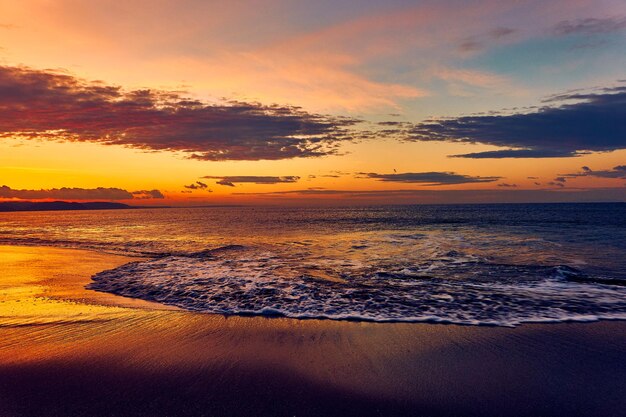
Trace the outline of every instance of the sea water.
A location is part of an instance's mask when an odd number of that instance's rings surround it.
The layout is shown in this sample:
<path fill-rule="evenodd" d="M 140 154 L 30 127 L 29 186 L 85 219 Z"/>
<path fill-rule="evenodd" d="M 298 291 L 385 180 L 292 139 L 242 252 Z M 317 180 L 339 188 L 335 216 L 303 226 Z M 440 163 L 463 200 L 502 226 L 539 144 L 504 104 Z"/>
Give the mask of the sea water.
<path fill-rule="evenodd" d="M 527 322 L 591 321 L 603 319 L 626 319 L 626 204 L 597 204 L 428 205 L 326 208 L 244 207 L 213 207 L 87 211 L 0 213 L 0 243 L 81 248 L 138 256 L 137 261 L 94 275 L 90 289 L 172 305 L 198 312 L 229 315 L 236 314 L 348 320 L 426 322 L 511 326 Z"/>

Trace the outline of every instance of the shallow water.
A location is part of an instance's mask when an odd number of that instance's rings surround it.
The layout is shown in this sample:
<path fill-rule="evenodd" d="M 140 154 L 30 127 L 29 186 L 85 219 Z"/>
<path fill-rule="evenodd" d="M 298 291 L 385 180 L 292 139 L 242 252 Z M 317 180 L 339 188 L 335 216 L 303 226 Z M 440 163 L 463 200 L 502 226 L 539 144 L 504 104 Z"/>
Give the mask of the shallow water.
<path fill-rule="evenodd" d="M 358 208 L 286 208 L 234 207 L 179 209 L 145 209 L 116 211 L 3 213 L 0 218 L 0 243 L 86 248 L 152 258 L 137 262 L 95 275 L 89 288 L 210 313 L 276 315 L 293 317 L 388 321 L 418 321 L 511 326 L 526 322 L 588 321 L 602 319 L 626 319 L 626 204 L 538 204 L 518 205 L 405 206 Z"/>

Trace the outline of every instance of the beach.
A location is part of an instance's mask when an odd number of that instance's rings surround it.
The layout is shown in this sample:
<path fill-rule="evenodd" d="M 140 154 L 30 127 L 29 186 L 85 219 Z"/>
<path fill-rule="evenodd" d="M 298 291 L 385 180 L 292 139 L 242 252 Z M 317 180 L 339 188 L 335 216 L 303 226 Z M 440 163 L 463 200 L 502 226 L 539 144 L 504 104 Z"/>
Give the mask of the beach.
<path fill-rule="evenodd" d="M 533 416 L 620 416 L 626 408 L 626 322 L 612 321 L 589 323 L 528 324 L 513 328 L 411 323 L 382 323 L 211 315 L 188 312 L 166 306 L 84 289 L 93 274 L 137 259 L 89 251 L 40 247 L 1 246 L 0 251 L 0 416 L 163 416 L 316 415 Z"/>
<path fill-rule="evenodd" d="M 626 417 L 626 1 L 408 1 L 404 0 L 270 1 L 160 1 L 0 0 L 0 417 Z"/>

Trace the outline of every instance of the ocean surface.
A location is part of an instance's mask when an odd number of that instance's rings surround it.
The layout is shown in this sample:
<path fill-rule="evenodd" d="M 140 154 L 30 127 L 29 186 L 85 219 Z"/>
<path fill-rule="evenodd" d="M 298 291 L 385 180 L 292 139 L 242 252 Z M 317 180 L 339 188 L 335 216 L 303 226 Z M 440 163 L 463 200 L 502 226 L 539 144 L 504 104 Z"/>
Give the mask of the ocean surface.
<path fill-rule="evenodd" d="M 193 311 L 230 315 L 235 314 L 377 321 L 435 322 L 460 324 L 513 326 L 527 322 L 592 321 L 602 319 L 626 319 L 626 204 L 431 205 L 341 208 L 218 207 L 198 208 L 0 213 L 0 244 L 39 245 L 90 249 L 139 257 L 137 261 L 95 275 L 88 288 L 162 303 Z"/>

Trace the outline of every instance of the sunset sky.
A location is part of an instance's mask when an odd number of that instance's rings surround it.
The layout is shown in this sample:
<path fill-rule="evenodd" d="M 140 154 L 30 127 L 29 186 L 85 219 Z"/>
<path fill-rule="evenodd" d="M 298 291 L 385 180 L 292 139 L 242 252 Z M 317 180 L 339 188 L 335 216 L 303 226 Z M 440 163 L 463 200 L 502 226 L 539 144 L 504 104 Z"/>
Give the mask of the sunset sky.
<path fill-rule="evenodd" d="M 626 4 L 623 0 L 483 1 L 332 0 L 306 1 L 206 1 L 0 0 L 0 200 L 118 201 L 138 205 L 259 204 L 577 201 L 626 201 Z"/>

